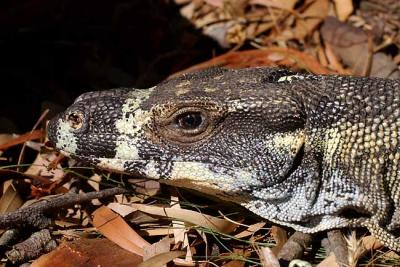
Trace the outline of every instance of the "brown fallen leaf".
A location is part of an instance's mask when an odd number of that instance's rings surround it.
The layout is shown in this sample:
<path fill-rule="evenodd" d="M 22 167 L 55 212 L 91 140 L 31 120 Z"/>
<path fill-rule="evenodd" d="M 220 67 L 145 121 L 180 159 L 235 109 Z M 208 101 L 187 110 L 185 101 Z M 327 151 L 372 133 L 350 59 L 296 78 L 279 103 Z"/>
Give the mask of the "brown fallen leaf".
<path fill-rule="evenodd" d="M 366 250 L 375 250 L 379 249 L 383 247 L 383 244 L 373 236 L 371 235 L 370 235 L 362 238 L 362 243 Z"/>
<path fill-rule="evenodd" d="M 328 257 L 327 257 L 316 266 L 317 267 L 340 267 L 337 262 L 336 259 L 336 258 L 333 252 L 332 251 Z"/>
<path fill-rule="evenodd" d="M 244 261 L 234 260 L 230 261 L 225 264 L 221 266 L 223 267 L 244 267 L 245 265 Z"/>
<path fill-rule="evenodd" d="M 284 0 L 286 1 L 278 0 L 250 0 L 249 3 L 252 4 L 256 4 L 268 7 L 273 7 L 286 10 L 292 10 L 297 2 L 297 0 Z"/>
<path fill-rule="evenodd" d="M 20 196 L 19 194 L 11 184 L 8 184 L 7 188 L 6 188 L 4 193 L 1 197 L 0 202 L 0 214 L 3 214 L 7 212 L 11 212 L 16 210 L 22 206 L 23 205 L 23 201 Z M 4 232 L 4 230 L 0 228 L 0 234 Z"/>
<path fill-rule="evenodd" d="M 0 145 L 1 145 L 8 142 L 13 139 L 16 138 L 16 135 L 12 134 L 0 134 Z M 0 156 L 2 155 L 3 151 L 0 150 Z"/>
<path fill-rule="evenodd" d="M 162 253 L 169 252 L 170 250 L 171 242 L 173 241 L 170 237 L 166 236 L 159 241 L 148 246 L 144 248 L 144 253 L 143 260 L 145 261 L 157 255 Z"/>
<path fill-rule="evenodd" d="M 233 231 L 238 225 L 223 219 L 218 218 L 208 215 L 200 213 L 195 211 L 183 209 L 177 209 L 161 207 L 152 206 L 143 204 L 129 204 L 134 208 L 143 212 L 148 213 L 154 215 L 163 216 L 180 220 L 189 223 L 193 225 L 197 225 L 216 231 L 224 233 L 229 233 Z"/>
<path fill-rule="evenodd" d="M 25 172 L 25 174 L 52 178 L 53 181 L 57 180 L 61 180 L 65 175 L 65 173 L 62 169 L 60 165 L 56 166 L 59 168 L 51 169 L 49 171 L 49 165 L 58 157 L 54 154 L 42 154 L 38 153 L 35 159 L 32 164 Z"/>
<path fill-rule="evenodd" d="M 280 227 L 276 226 L 272 226 L 270 231 L 271 235 L 275 241 L 276 243 L 276 244 L 271 250 L 274 254 L 275 255 L 277 256 L 280 251 L 285 243 L 287 242 L 288 238 L 287 231 Z"/>
<path fill-rule="evenodd" d="M 81 238 L 71 242 L 64 242 L 56 249 L 49 253 L 42 256 L 33 262 L 31 266 L 34 267 L 51 267 L 55 266 L 60 267 L 95 267 L 99 266 L 120 267 L 136 266 L 143 261 L 142 256 L 130 253 L 109 240 L 104 238 L 96 239 L 91 239 Z"/>
<path fill-rule="evenodd" d="M 341 74 L 350 75 L 352 74 L 350 70 L 346 70 L 342 65 L 340 61 L 337 57 L 333 50 L 331 45 L 328 43 L 326 43 L 325 46 L 325 54 L 329 62 L 329 66 L 336 71 Z"/>
<path fill-rule="evenodd" d="M 10 140 L 7 142 L 0 145 L 0 150 L 5 150 L 16 145 L 22 144 L 28 141 L 42 138 L 43 136 L 44 138 L 44 131 L 40 130 L 34 130 L 34 131 L 26 133 Z"/>
<path fill-rule="evenodd" d="M 169 262 L 178 257 L 184 256 L 186 252 L 184 251 L 169 251 L 171 252 L 167 252 L 159 254 L 149 259 L 138 265 L 138 267 L 150 267 L 161 266 Z"/>
<path fill-rule="evenodd" d="M 296 20 L 296 24 L 295 28 L 289 31 L 295 35 L 293 37 L 297 39 L 302 40 L 314 30 L 325 18 L 328 14 L 329 8 L 329 0 L 315 0 L 301 13 L 301 17 Z"/>
<path fill-rule="evenodd" d="M 396 79 L 400 77 L 400 72 L 396 64 L 391 57 L 381 52 L 373 53 L 373 46 L 372 41 L 368 34 L 361 29 L 340 21 L 333 17 L 327 17 L 324 22 L 321 28 L 321 35 L 326 47 L 330 46 L 333 53 L 340 59 L 343 64 L 351 68 L 353 74 L 361 76 L 369 75 L 367 76 Z"/>
<path fill-rule="evenodd" d="M 266 48 L 258 49 L 230 52 L 198 64 L 179 72 L 175 73 L 168 78 L 176 77 L 184 73 L 187 73 L 211 67 L 217 67 L 240 68 L 266 66 L 282 66 L 297 69 L 303 69 L 318 74 L 334 74 L 335 72 L 323 66 L 313 57 L 303 52 L 289 48 L 279 47 L 264 47 Z"/>
<path fill-rule="evenodd" d="M 344 21 L 352 14 L 354 10 L 353 5 L 353 1 L 351 0 L 334 0 L 336 12 L 339 19 L 339 20 Z"/>
<path fill-rule="evenodd" d="M 143 248 L 150 245 L 146 240 L 145 240 L 130 227 L 121 217 L 106 206 L 102 206 L 96 210 L 93 214 L 93 224 L 102 234 L 115 243 L 126 250 L 138 255 L 143 256 Z"/>
<path fill-rule="evenodd" d="M 9 184 L 5 191 L 0 200 L 0 214 L 5 214 L 3 213 L 14 211 L 18 209 L 18 208 L 22 206 L 23 202 L 19 194 L 11 184 Z"/>
<path fill-rule="evenodd" d="M 262 266 L 267 267 L 279 267 L 280 265 L 275 253 L 269 248 L 267 247 L 261 247 L 259 250 L 260 261 L 261 261 Z"/>
<path fill-rule="evenodd" d="M 261 222 L 250 225 L 249 227 L 243 231 L 235 235 L 236 238 L 243 238 L 252 235 L 263 227 L 265 226 L 266 222 Z"/>

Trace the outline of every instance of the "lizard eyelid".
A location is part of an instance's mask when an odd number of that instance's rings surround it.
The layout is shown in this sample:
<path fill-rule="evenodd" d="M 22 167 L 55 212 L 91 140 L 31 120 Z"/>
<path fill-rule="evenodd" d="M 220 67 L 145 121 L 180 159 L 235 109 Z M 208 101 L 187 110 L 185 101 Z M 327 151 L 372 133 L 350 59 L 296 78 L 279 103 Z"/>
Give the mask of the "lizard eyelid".
<path fill-rule="evenodd" d="M 185 135 L 191 136 L 195 135 L 200 134 L 206 130 L 209 125 L 209 117 L 208 112 L 200 108 L 196 107 L 186 107 L 177 111 L 168 118 L 165 125 L 180 134 Z"/>
<path fill-rule="evenodd" d="M 175 143 L 186 144 L 194 143 L 199 141 L 203 141 L 213 132 L 217 125 L 221 114 L 215 111 L 204 109 L 200 107 L 187 106 L 179 109 L 166 118 L 160 118 L 156 119 L 156 124 L 159 130 L 159 133 L 167 140 Z"/>

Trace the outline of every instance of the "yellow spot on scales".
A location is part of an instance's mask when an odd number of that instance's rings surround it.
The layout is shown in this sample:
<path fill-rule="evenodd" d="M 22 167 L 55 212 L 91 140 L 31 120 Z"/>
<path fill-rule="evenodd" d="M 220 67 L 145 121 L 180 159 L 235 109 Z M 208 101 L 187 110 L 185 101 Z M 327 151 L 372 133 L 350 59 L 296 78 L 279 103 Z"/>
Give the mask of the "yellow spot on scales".
<path fill-rule="evenodd" d="M 275 134 L 271 141 L 271 144 L 267 144 L 267 146 L 273 145 L 272 146 L 272 147 L 280 149 L 289 149 L 291 154 L 297 154 L 300 149 L 305 142 L 305 135 L 303 131 L 299 130 L 291 133 L 277 134 Z"/>
<path fill-rule="evenodd" d="M 148 98 L 155 87 L 154 88 L 133 90 L 130 97 L 126 99 L 122 107 L 122 114 L 121 118 L 115 122 L 115 126 L 119 134 L 116 143 L 116 158 L 123 159 L 130 159 L 132 160 L 139 159 L 137 146 L 139 139 L 138 134 L 142 131 L 142 127 L 149 121 L 150 117 L 150 112 L 140 109 L 140 104 Z"/>
<path fill-rule="evenodd" d="M 169 179 L 172 181 L 168 182 L 177 186 L 182 186 L 191 188 L 193 186 L 198 186 L 203 188 L 207 188 L 220 191 L 233 192 L 239 190 L 237 183 L 251 185 L 259 185 L 260 181 L 252 177 L 251 173 L 243 170 L 237 170 L 234 175 L 227 174 L 209 169 L 214 168 L 213 166 L 198 162 L 174 162 L 174 164 Z M 186 184 L 181 184 L 185 181 Z"/>
<path fill-rule="evenodd" d="M 184 81 L 176 85 L 176 89 L 175 94 L 177 96 L 183 95 L 189 92 L 190 90 L 190 88 L 191 82 L 187 80 L 185 81 Z"/>
<path fill-rule="evenodd" d="M 206 92 L 213 92 L 218 91 L 218 88 L 212 87 L 205 87 L 204 90 Z"/>

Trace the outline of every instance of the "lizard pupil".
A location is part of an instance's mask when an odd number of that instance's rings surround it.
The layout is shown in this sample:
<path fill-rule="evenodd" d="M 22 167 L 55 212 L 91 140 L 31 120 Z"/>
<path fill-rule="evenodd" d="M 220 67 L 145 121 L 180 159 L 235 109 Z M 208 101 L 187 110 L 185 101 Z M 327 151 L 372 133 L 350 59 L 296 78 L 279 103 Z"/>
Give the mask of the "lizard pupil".
<path fill-rule="evenodd" d="M 180 128 L 187 130 L 192 130 L 198 128 L 202 123 L 202 117 L 200 113 L 198 112 L 194 112 L 190 113 L 185 113 L 178 117 L 178 124 Z"/>

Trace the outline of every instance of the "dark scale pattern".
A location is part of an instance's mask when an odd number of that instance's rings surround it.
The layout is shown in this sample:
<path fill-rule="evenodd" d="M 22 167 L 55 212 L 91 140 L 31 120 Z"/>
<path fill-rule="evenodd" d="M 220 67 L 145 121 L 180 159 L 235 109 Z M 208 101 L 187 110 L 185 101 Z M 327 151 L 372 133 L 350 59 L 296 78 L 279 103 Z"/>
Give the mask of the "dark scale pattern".
<path fill-rule="evenodd" d="M 63 114 L 51 121 L 49 125 L 49 138 L 61 150 L 84 160 L 92 159 L 98 166 L 161 180 L 173 185 L 187 187 L 220 197 L 243 205 L 253 212 L 272 221 L 308 233 L 349 226 L 365 226 L 390 248 L 400 251 L 400 243 L 393 234 L 400 228 L 400 106 L 400 90 L 399 81 L 371 78 L 336 76 L 322 76 L 277 69 L 256 68 L 237 70 L 215 68 L 182 76 L 161 83 L 157 87 L 146 90 L 117 89 L 83 95 Z M 192 114 L 201 114 L 203 123 L 191 132 L 181 129 L 177 120 L 179 114 Z M 72 129 L 64 116 L 73 110 L 81 112 L 84 123 L 80 129 Z"/>

